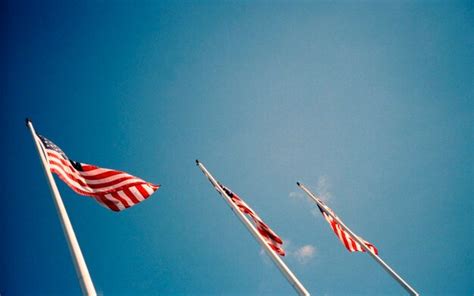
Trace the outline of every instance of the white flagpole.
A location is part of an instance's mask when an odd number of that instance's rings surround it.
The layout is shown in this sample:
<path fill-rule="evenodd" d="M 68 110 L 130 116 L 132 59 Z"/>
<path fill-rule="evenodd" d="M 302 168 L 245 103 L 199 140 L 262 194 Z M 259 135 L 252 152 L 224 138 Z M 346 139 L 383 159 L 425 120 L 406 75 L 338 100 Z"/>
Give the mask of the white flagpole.
<path fill-rule="evenodd" d="M 247 228 L 261 246 L 267 253 L 272 260 L 289 282 L 299 295 L 310 295 L 309 293 L 301 283 L 292 272 L 281 259 L 278 254 L 275 253 L 258 233 L 258 232 L 253 225 L 241 211 L 237 207 L 232 201 L 230 197 L 226 193 L 219 185 L 215 179 L 204 166 L 204 165 L 196 159 L 196 163 L 215 188 L 224 198 L 234 213 Z"/>
<path fill-rule="evenodd" d="M 68 216 L 64 205 L 52 174 L 42 145 L 37 137 L 31 120 L 26 119 L 26 123 L 31 133 L 41 160 L 51 191 L 61 224 L 73 259 L 73 261 L 83 294 L 93 296 L 97 295 L 79 245 L 77 240 L 71 223 Z"/>
<path fill-rule="evenodd" d="M 371 255 L 373 259 L 377 262 L 398 282 L 409 294 L 419 296 L 418 292 L 413 288 L 402 278 L 386 263 L 376 254 L 369 248 L 365 244 L 359 237 L 355 234 L 336 216 L 332 212 L 327 210 L 326 206 L 310 191 L 302 184 L 297 181 L 297 185 L 318 205 L 324 210 L 324 212 L 330 216 L 337 221 L 345 231 L 349 233 L 361 246 L 367 253 Z"/>

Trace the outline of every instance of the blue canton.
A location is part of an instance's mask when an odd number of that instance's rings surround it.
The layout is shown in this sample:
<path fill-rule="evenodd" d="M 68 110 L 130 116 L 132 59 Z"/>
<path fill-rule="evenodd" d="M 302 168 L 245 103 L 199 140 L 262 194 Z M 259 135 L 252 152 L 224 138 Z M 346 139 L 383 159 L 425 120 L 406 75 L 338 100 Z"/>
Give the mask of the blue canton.
<path fill-rule="evenodd" d="M 45 136 L 38 135 L 43 144 L 46 149 L 52 150 L 59 153 L 66 159 L 68 159 L 64 152 L 55 144 L 51 141 L 44 137 Z"/>

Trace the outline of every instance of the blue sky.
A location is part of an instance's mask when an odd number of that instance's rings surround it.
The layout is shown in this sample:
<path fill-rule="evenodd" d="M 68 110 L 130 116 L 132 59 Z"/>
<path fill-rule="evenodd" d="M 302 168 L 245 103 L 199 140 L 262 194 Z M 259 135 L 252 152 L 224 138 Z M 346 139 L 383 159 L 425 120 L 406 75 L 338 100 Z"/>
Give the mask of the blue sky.
<path fill-rule="evenodd" d="M 2 172 L 0 291 L 1 295 L 77 295 L 81 293 L 66 244 L 40 163 L 23 118 L 30 116 L 37 130 L 60 146 L 72 159 L 105 167 L 123 170 L 164 186 L 149 200 L 124 212 L 114 214 L 57 181 L 98 293 L 106 295 L 182 295 L 203 294 L 230 295 L 293 294 L 292 289 L 193 163 L 198 157 L 220 181 L 241 196 L 284 240 L 288 256 L 283 259 L 311 293 L 321 295 L 399 295 L 405 292 L 366 254 L 347 252 L 314 207 L 294 184 L 299 180 L 326 198 L 329 206 L 358 234 L 378 247 L 381 257 L 423 295 L 470 295 L 474 293 L 473 210 L 473 175 L 474 15 L 472 3 L 466 2 L 246 2 L 30 2 L 15 1 L 2 4 L 2 74 L 1 101 L 4 165 Z"/>

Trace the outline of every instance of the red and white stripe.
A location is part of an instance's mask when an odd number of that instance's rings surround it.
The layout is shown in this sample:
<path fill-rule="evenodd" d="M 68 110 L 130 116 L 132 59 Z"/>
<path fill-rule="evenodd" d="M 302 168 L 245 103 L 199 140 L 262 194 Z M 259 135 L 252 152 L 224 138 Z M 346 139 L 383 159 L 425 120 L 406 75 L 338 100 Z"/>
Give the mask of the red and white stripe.
<path fill-rule="evenodd" d="M 120 211 L 135 205 L 151 196 L 160 186 L 148 182 L 124 172 L 99 167 L 92 165 L 81 163 L 83 171 L 80 171 L 73 167 L 68 159 L 63 155 L 54 150 L 44 148 L 50 166 L 51 172 L 55 173 L 63 181 L 73 190 L 77 193 L 86 196 L 94 197 L 99 203 L 114 211 Z"/>
<path fill-rule="evenodd" d="M 321 209 L 319 205 L 317 206 L 326 220 L 330 225 L 334 232 L 348 251 L 353 252 L 357 251 L 362 252 L 366 252 L 362 247 L 350 234 L 346 232 L 336 220 L 325 212 L 325 211 Z M 366 246 L 376 254 L 378 254 L 377 248 L 371 243 L 366 241 L 360 237 L 358 237 Z M 333 213 L 329 207 L 325 206 L 325 209 Z"/>
<path fill-rule="evenodd" d="M 281 256 L 285 256 L 285 252 L 281 246 L 283 243 L 282 239 L 266 225 L 260 217 L 241 199 L 234 193 L 226 187 L 220 184 L 221 187 L 231 199 L 232 201 L 238 208 L 242 213 L 249 215 L 252 219 L 260 235 L 267 243 L 270 247 L 274 251 Z"/>

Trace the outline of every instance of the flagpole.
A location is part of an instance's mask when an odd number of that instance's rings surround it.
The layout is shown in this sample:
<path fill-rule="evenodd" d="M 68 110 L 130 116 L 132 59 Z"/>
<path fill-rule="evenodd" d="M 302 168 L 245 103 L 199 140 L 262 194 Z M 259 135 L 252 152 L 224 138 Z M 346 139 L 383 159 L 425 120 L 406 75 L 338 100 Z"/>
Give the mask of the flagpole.
<path fill-rule="evenodd" d="M 241 211 L 237 207 L 232 201 L 225 191 L 220 187 L 218 182 L 215 179 L 200 161 L 196 159 L 196 164 L 204 174 L 209 180 L 215 188 L 224 198 L 234 213 L 247 228 L 261 246 L 267 253 L 274 263 L 279 269 L 299 295 L 310 295 L 309 293 L 301 283 L 292 272 L 275 252 L 268 245 L 259 234 L 253 225 Z"/>
<path fill-rule="evenodd" d="M 418 292 L 413 288 L 402 278 L 386 263 L 376 254 L 369 248 L 365 244 L 359 237 L 355 234 L 336 216 L 332 212 L 327 210 L 326 206 L 310 191 L 301 183 L 297 182 L 297 185 L 327 214 L 337 221 L 345 231 L 349 233 L 361 246 L 367 253 L 371 255 L 373 259 L 383 267 L 385 271 L 386 271 L 406 290 L 409 294 L 419 296 Z"/>
<path fill-rule="evenodd" d="M 82 291 L 84 295 L 93 296 L 97 295 L 86 264 L 69 218 L 52 174 L 43 149 L 37 138 L 33 125 L 30 119 L 26 119 L 26 124 L 30 131 L 42 163 L 43 168 L 49 185 L 62 227 L 72 256 L 73 261 L 80 284 Z"/>

